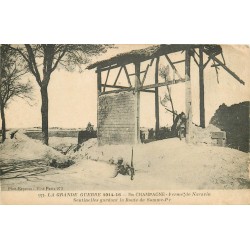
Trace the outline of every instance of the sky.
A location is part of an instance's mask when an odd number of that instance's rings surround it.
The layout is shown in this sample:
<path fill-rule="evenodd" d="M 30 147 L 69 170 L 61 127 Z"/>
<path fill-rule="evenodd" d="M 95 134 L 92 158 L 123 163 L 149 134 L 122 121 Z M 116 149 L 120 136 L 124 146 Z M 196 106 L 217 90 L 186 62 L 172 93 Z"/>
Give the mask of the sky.
<path fill-rule="evenodd" d="M 83 73 L 75 72 L 68 72 L 62 69 L 53 72 L 48 88 L 49 96 L 49 127 L 76 128 L 86 128 L 88 121 L 96 126 L 97 110 L 97 79 L 95 69 L 91 70 L 86 69 Z M 250 63 L 250 47 L 242 45 L 223 45 L 222 47 L 227 66 L 245 81 L 245 86 L 241 84 L 225 71 L 224 69 L 220 68 L 219 73 L 219 84 L 217 83 L 215 69 L 211 67 L 211 61 L 207 66 L 205 70 L 205 103 L 206 125 L 208 125 L 209 121 L 218 107 L 222 104 L 230 105 L 244 101 L 249 101 L 250 97 L 250 77 L 249 73 Z M 21 99 L 15 99 L 9 105 L 6 111 L 6 120 L 7 128 L 24 128 L 37 127 L 41 126 L 41 99 L 38 85 L 33 77 L 27 76 L 34 86 L 33 101 L 31 106 L 25 101 Z M 155 127 L 154 104 L 154 94 L 150 93 L 142 93 L 140 109 L 141 117 L 140 122 L 142 127 Z M 199 125 L 199 94 L 198 69 L 192 60 L 191 75 L 193 110 L 193 122 Z M 185 111 L 185 87 L 184 82 L 171 87 L 171 91 L 175 109 L 179 112 Z M 92 59 L 93 62 L 113 56 L 117 54 L 135 49 L 145 48 L 151 45 L 140 45 L 119 45 L 104 55 Z M 160 126 L 164 126 L 171 125 L 172 116 L 160 104 Z M 154 71 L 154 65 L 149 68 L 149 72 L 145 84 L 153 84 Z M 170 54 L 171 60 L 176 60 L 184 58 L 184 54 Z M 163 98 L 166 91 L 166 87 L 160 87 L 160 98 Z M 184 68 L 178 64 L 178 70 L 184 78 Z M 122 75 L 119 79 L 118 84 L 124 81 L 126 76 Z M 161 58 L 160 66 L 166 65 L 166 61 Z M 115 77 L 116 70 L 110 76 L 110 80 Z M 142 69 L 146 67 L 147 62 L 142 64 Z M 129 73 L 132 73 L 132 68 L 128 67 Z M 105 74 L 103 78 L 105 81 Z"/>

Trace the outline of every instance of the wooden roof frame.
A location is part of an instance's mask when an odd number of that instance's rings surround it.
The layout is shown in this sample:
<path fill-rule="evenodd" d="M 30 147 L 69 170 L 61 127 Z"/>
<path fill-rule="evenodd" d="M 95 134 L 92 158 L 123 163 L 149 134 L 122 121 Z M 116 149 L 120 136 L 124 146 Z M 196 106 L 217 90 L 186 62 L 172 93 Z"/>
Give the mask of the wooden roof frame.
<path fill-rule="evenodd" d="M 144 49 L 135 50 L 129 51 L 131 52 L 122 53 L 108 59 L 96 62 L 88 66 L 87 69 L 93 69 L 98 67 L 100 71 L 105 71 L 108 67 L 115 68 L 125 65 L 133 63 L 146 61 L 166 54 L 174 53 L 187 50 L 188 49 L 197 48 L 201 45 L 181 44 L 162 44 L 160 45 L 156 45 L 150 46 Z"/>
<path fill-rule="evenodd" d="M 215 63 L 210 67 L 215 67 L 217 73 L 218 67 L 221 67 L 242 84 L 246 84 L 234 72 L 227 67 L 223 55 L 222 49 L 220 45 L 212 44 L 214 45 L 204 44 L 162 44 L 160 45 L 154 45 L 144 49 L 135 50 L 117 55 L 108 59 L 96 62 L 88 66 L 87 69 L 92 69 L 96 68 L 97 78 L 97 83 L 98 95 L 102 95 L 110 93 L 118 93 L 124 91 L 135 91 L 138 105 L 140 97 L 140 92 L 150 92 L 155 94 L 156 135 L 159 130 L 159 102 L 158 89 L 159 87 L 182 82 L 186 82 L 186 104 L 187 126 L 187 135 L 189 135 L 190 127 L 192 119 L 192 109 L 190 77 L 190 69 L 191 57 L 199 68 L 200 105 L 200 126 L 204 128 L 205 126 L 205 109 L 204 86 L 204 71 L 206 67 L 211 60 Z M 165 56 L 174 73 L 174 76 L 177 75 L 179 79 L 175 79 L 161 83 L 158 81 L 159 59 L 161 56 Z M 150 65 L 151 67 L 154 60 L 156 60 L 155 71 L 155 80 L 153 84 L 147 85 L 143 85 Z M 128 87 L 122 86 L 117 86 L 116 84 L 122 69 L 124 69 L 129 85 Z M 172 62 L 168 55 L 172 53 L 176 53 L 178 52 L 185 52 L 185 59 L 180 61 Z M 110 71 L 119 67 L 120 69 L 113 85 L 107 85 L 107 83 Z M 178 63 L 185 63 L 185 78 L 182 79 L 175 66 Z M 133 74 L 129 74 L 126 68 L 127 64 L 134 64 L 135 70 Z M 140 65 L 142 62 L 150 60 L 150 62 L 144 71 L 140 71 Z M 103 85 L 101 76 L 103 71 L 108 71 L 106 77 L 105 83 Z M 130 76 L 135 74 L 135 87 L 133 87 L 130 81 Z M 140 132 L 139 121 L 138 119 L 137 126 L 138 133 L 137 131 L 138 143 L 140 139 L 139 136 Z M 105 92 L 106 88 L 115 88 L 115 90 Z M 208 57 L 207 62 L 203 62 L 205 53 Z M 223 62 L 216 56 L 222 55 Z M 139 120 L 139 108 L 137 105 L 138 118 Z M 143 79 L 139 76 L 144 73 Z M 189 141 L 189 136 L 186 137 L 187 141 Z"/>

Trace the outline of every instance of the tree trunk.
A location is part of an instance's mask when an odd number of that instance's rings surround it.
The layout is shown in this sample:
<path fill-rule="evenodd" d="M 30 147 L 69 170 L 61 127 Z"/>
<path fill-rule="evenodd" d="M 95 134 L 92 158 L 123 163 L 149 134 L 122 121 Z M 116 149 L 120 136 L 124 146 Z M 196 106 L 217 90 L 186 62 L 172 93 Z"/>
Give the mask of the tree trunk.
<path fill-rule="evenodd" d="M 42 104 L 41 108 L 42 122 L 42 140 L 44 144 L 48 145 L 49 138 L 48 135 L 48 95 L 47 86 L 42 85 L 40 92 L 41 91 Z"/>
<path fill-rule="evenodd" d="M 2 142 L 4 142 L 6 138 L 6 125 L 5 116 L 4 105 L 1 105 L 1 113 L 2 127 Z"/>

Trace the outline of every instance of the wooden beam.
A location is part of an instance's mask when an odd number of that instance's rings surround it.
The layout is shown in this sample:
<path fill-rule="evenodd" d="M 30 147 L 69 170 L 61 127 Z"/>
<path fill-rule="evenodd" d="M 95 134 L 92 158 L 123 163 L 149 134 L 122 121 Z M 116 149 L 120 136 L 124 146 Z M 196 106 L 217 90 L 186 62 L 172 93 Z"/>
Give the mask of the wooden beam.
<path fill-rule="evenodd" d="M 159 132 L 159 125 L 160 127 L 159 122 L 159 94 L 158 87 L 155 87 L 155 134 L 156 138 L 158 138 Z M 159 79 L 158 80 L 159 76 L 159 57 L 156 58 L 155 71 L 155 83 L 158 83 Z"/>
<path fill-rule="evenodd" d="M 97 70 L 97 88 L 98 92 L 101 92 L 102 83 L 101 72 L 102 71 Z"/>
<path fill-rule="evenodd" d="M 155 90 L 149 90 L 153 88 L 162 87 L 168 85 L 176 84 L 180 83 L 184 83 L 185 81 L 185 79 L 180 79 L 182 80 L 178 80 L 165 82 L 154 84 L 142 86 L 137 89 L 137 91 L 143 92 L 154 93 L 155 93 Z M 119 90 L 109 91 L 107 91 L 104 93 L 101 94 L 110 93 L 116 93 L 124 91 L 131 91 L 131 90 L 135 91 L 135 88 L 131 87 L 119 86 L 110 85 L 106 85 L 106 88 L 115 88 Z M 103 86 L 104 86 L 104 84 L 100 85 Z"/>
<path fill-rule="evenodd" d="M 210 56 L 210 58 L 211 58 L 216 62 L 223 68 L 238 81 L 242 84 L 244 85 L 246 83 L 242 80 L 232 71 L 224 64 L 217 58 L 214 56 Z"/>
<path fill-rule="evenodd" d="M 194 61 L 199 68 L 199 64 L 195 57 L 195 55 L 192 55 L 192 56 L 194 60 Z"/>
<path fill-rule="evenodd" d="M 112 90 L 108 91 L 110 90 L 100 93 L 99 96 L 112 93 L 118 93 L 128 91 L 134 91 L 135 93 L 135 88 L 129 87 L 124 87 L 122 88 L 117 89 L 119 88 L 115 89 L 117 90 Z M 155 93 L 155 91 L 153 90 L 140 90 L 140 92 L 151 93 Z M 107 85 L 106 87 L 108 87 Z"/>
<path fill-rule="evenodd" d="M 148 70 L 150 66 L 150 64 L 148 64 L 146 68 L 145 73 L 142 80 L 141 85 L 143 85 L 147 75 Z"/>
<path fill-rule="evenodd" d="M 191 139 L 192 127 L 192 102 L 191 89 L 190 66 L 191 61 L 190 58 L 191 58 L 189 49 L 187 49 L 185 53 L 185 82 L 186 80 L 185 87 L 185 96 L 186 114 L 186 119 L 187 117 L 186 124 L 186 142 L 189 143 Z"/>
<path fill-rule="evenodd" d="M 185 58 L 184 60 L 181 60 L 177 61 L 171 63 L 176 64 L 177 64 L 185 62 Z"/>
<path fill-rule="evenodd" d="M 126 66 L 124 66 L 125 74 L 126 74 L 129 85 L 132 86 L 128 72 Z"/>
<path fill-rule="evenodd" d="M 203 64 L 203 68 L 204 70 L 209 62 L 210 62 L 211 58 L 208 58 L 208 59 L 204 65 Z"/>
<path fill-rule="evenodd" d="M 204 92 L 205 94 L 204 85 L 204 73 L 203 56 L 203 47 L 200 47 L 199 50 L 199 59 L 200 57 L 199 66 L 199 77 L 200 101 L 200 126 L 203 128 L 205 128 L 205 101 Z"/>
<path fill-rule="evenodd" d="M 159 83 L 149 85 L 141 86 L 137 88 L 137 91 L 144 92 L 155 93 L 155 91 L 149 89 L 161 87 L 168 85 L 176 84 L 185 82 L 185 79 L 177 79 L 179 80 L 171 81 L 170 81 Z M 135 90 L 135 88 L 123 86 L 106 85 L 106 87 L 107 88 L 114 88 L 118 89 L 122 91 L 133 90 Z M 103 84 L 99 84 L 99 90 L 101 93 L 101 87 L 104 87 L 105 85 Z M 104 93 L 109 93 L 112 91 L 107 91 Z M 117 92 L 117 91 L 114 90 L 114 93 Z"/>
<path fill-rule="evenodd" d="M 139 89 L 140 91 L 143 90 L 149 89 L 153 88 L 160 87 L 168 85 L 175 84 L 183 82 L 185 82 L 185 79 L 180 79 L 173 81 L 169 81 L 161 83 L 159 83 L 148 85 L 141 86 Z"/>
<path fill-rule="evenodd" d="M 167 111 L 171 113 L 176 115 L 177 117 L 178 113 L 177 112 L 173 112 L 173 111 L 165 107 L 164 107 L 166 111 Z"/>
<path fill-rule="evenodd" d="M 117 82 L 121 72 L 123 68 L 123 66 L 121 66 L 119 70 L 118 74 L 115 80 L 114 85 L 115 86 Z"/>
<path fill-rule="evenodd" d="M 98 145 L 99 143 L 99 96 L 101 93 L 102 88 L 101 84 L 102 86 L 102 81 L 101 72 L 98 67 L 97 70 L 97 131 Z"/>
<path fill-rule="evenodd" d="M 125 89 L 129 90 L 133 89 L 134 91 L 134 88 L 130 87 L 122 86 L 106 85 L 106 88 L 110 88 L 121 89 Z M 152 90 L 141 90 L 141 92 L 145 92 L 154 93 L 156 92 Z M 101 86 L 105 86 L 103 83 Z"/>
<path fill-rule="evenodd" d="M 110 88 L 123 89 L 131 89 L 131 87 L 122 86 L 114 85 L 106 85 L 102 84 L 101 86 L 104 86 L 102 87 L 106 86 L 106 88 Z"/>
<path fill-rule="evenodd" d="M 195 49 L 191 50 L 199 57 L 199 55 L 196 51 Z"/>
<path fill-rule="evenodd" d="M 218 66 L 215 66 L 216 75 L 217 81 L 218 85 L 219 83 L 219 77 L 218 68 L 219 70 Z M 213 60 L 214 65 L 215 65 L 215 61 Z"/>
<path fill-rule="evenodd" d="M 97 69 L 96 72 L 97 74 L 97 71 L 104 71 L 114 69 L 119 67 L 122 66 L 117 64 L 115 65 L 111 65 L 107 67 Z"/>
<path fill-rule="evenodd" d="M 165 55 L 166 58 L 172 68 L 180 79 L 183 78 L 181 76 L 172 62 L 168 56 L 169 55 Z"/>
<path fill-rule="evenodd" d="M 113 93 L 118 93 L 128 91 L 133 91 L 134 89 L 135 88 L 124 87 L 126 88 L 121 88 L 114 90 L 112 90 L 100 93 L 99 96 L 100 96 Z"/>
<path fill-rule="evenodd" d="M 135 116 L 136 121 L 135 136 L 135 141 L 136 143 L 140 143 L 140 91 L 138 91 L 138 90 L 140 86 L 140 62 L 137 62 L 133 65 L 135 65 L 135 110 L 136 118 Z"/>
<path fill-rule="evenodd" d="M 130 76 L 135 76 L 135 73 L 130 73 L 132 74 L 127 74 Z M 141 73 L 145 73 L 147 71 L 145 70 L 143 71 L 139 72 Z"/>
<path fill-rule="evenodd" d="M 211 67 L 217 67 L 221 65 L 218 64 L 215 64 L 211 65 Z"/>
<path fill-rule="evenodd" d="M 110 67 L 107 73 L 106 79 L 104 85 L 103 92 L 105 92 L 105 90 L 108 79 L 110 72 Z"/>
<path fill-rule="evenodd" d="M 150 62 L 150 66 L 152 66 L 153 63 L 155 58 L 152 58 Z"/>
<path fill-rule="evenodd" d="M 146 92 L 151 93 L 155 93 L 155 91 L 153 90 L 140 90 L 140 92 Z"/>

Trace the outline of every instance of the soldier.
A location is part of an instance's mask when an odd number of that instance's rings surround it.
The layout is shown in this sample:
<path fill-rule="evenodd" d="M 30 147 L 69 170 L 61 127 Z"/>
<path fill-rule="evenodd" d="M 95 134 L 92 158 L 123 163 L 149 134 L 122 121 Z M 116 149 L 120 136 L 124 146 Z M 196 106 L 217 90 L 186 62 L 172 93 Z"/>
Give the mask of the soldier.
<path fill-rule="evenodd" d="M 133 180 L 134 172 L 134 168 L 129 165 L 128 163 L 124 163 L 123 158 L 121 157 L 119 157 L 117 163 L 118 170 L 117 172 L 123 175 L 128 175 L 132 178 L 130 179 Z"/>
<path fill-rule="evenodd" d="M 179 120 L 177 122 L 177 127 L 178 135 L 180 139 L 181 140 L 182 140 L 182 136 L 185 137 L 186 133 L 186 116 L 184 112 L 183 111 L 180 115 Z"/>
<path fill-rule="evenodd" d="M 91 133 L 93 132 L 93 125 L 89 122 L 86 128 L 86 132 L 87 131 Z"/>

